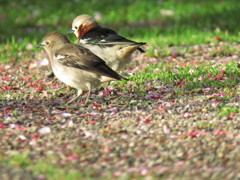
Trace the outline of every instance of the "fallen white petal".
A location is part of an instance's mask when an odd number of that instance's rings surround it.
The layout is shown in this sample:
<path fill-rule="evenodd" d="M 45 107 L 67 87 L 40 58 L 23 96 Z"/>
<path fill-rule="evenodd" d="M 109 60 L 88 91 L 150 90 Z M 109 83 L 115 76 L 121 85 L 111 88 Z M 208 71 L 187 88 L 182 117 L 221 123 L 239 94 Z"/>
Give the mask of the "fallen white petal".
<path fill-rule="evenodd" d="M 37 131 L 41 134 L 47 134 L 51 132 L 51 129 L 48 127 L 44 127 L 40 129 Z"/>
<path fill-rule="evenodd" d="M 72 115 L 69 113 L 62 113 L 62 116 L 68 117 Z"/>
<path fill-rule="evenodd" d="M 19 135 L 18 138 L 22 140 L 26 140 L 27 138 L 27 137 L 23 135 Z"/>

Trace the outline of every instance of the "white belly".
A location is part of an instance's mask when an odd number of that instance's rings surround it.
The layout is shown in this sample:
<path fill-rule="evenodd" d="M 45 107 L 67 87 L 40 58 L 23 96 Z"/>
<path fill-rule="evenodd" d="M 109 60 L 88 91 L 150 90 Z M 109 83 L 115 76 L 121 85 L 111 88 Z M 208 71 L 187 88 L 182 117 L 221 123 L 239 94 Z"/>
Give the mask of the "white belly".
<path fill-rule="evenodd" d="M 92 89 L 100 85 L 100 78 L 98 75 L 82 70 L 75 68 L 62 66 L 61 64 L 60 67 L 58 62 L 57 62 L 53 64 L 52 65 L 53 71 L 56 77 L 61 81 L 67 85 L 68 85 L 79 90 L 88 90 L 88 86 L 90 83 Z"/>

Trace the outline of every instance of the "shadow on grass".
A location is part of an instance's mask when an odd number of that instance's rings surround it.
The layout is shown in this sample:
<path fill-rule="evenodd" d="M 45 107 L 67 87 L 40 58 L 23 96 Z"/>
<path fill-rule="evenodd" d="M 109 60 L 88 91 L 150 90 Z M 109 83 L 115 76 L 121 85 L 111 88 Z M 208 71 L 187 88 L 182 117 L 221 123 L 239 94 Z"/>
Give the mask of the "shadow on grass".
<path fill-rule="evenodd" d="M 95 112 L 95 110 L 100 110 L 100 112 L 106 111 L 110 112 L 111 107 L 115 107 L 115 114 L 124 110 L 132 110 L 133 106 L 128 103 L 131 101 L 137 102 L 139 101 L 144 102 L 144 106 L 150 104 L 151 104 L 151 100 L 146 98 L 135 95 L 130 96 L 130 95 L 119 96 L 117 95 L 110 95 L 100 96 L 93 94 L 90 98 L 89 102 L 85 105 L 86 94 L 78 100 L 68 105 L 66 103 L 72 98 L 73 94 L 62 97 L 58 97 L 54 96 L 47 98 L 40 98 L 36 97 L 31 99 L 24 99 L 20 98 L 16 99 L 9 99 L 11 100 L 4 99 L 0 100 L 0 110 L 3 121 L 0 122 L 8 125 L 14 123 L 21 125 L 25 124 L 29 125 L 36 124 L 50 124 L 54 123 L 51 120 L 56 118 L 55 115 L 59 116 L 63 119 L 65 119 L 69 116 L 67 114 L 65 115 L 66 112 L 71 113 L 74 115 L 78 116 L 82 114 L 91 113 Z"/>

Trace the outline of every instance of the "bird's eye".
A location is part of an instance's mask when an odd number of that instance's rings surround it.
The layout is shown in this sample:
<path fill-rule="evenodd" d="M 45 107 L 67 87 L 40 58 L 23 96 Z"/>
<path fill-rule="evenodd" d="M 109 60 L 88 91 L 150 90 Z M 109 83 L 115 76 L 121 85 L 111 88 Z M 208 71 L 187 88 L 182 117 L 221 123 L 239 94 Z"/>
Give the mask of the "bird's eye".
<path fill-rule="evenodd" d="M 46 45 L 49 45 L 49 41 L 46 41 Z"/>
<path fill-rule="evenodd" d="M 75 29 L 78 29 L 77 25 L 76 27 L 75 25 Z"/>

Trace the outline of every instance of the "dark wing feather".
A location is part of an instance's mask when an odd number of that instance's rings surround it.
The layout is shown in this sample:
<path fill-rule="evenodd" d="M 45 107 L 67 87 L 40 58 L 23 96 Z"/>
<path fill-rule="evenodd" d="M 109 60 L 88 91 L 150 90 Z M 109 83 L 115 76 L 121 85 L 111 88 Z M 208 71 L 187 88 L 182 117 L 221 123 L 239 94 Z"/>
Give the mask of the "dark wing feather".
<path fill-rule="evenodd" d="M 57 57 L 58 62 L 59 62 L 64 65 L 70 67 L 72 67 L 91 72 L 100 74 L 101 75 L 113 78 L 118 80 L 122 79 L 126 79 L 114 71 L 109 67 L 106 64 L 102 59 L 95 55 L 89 50 L 83 47 L 72 44 L 69 43 L 55 52 L 55 57 Z"/>
<path fill-rule="evenodd" d="M 88 44 L 92 44 L 105 46 L 122 45 L 137 45 L 142 46 L 140 45 L 144 45 L 147 43 L 140 42 L 140 43 L 132 41 L 123 37 L 119 35 L 114 31 L 110 29 L 101 27 L 99 27 L 97 28 L 92 30 L 85 34 L 81 39 L 85 40 Z M 139 51 L 141 52 L 145 52 L 142 48 L 138 48 Z"/>

